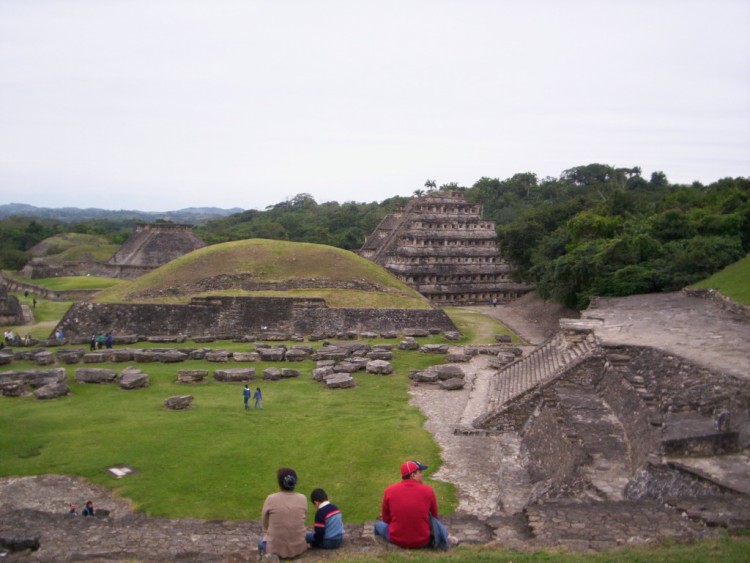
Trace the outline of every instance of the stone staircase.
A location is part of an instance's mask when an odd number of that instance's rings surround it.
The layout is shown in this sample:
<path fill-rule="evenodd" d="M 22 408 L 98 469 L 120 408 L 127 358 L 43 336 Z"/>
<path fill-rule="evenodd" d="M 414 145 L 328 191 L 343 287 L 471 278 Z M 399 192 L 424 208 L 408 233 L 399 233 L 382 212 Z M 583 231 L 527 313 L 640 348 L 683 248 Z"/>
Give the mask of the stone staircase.
<path fill-rule="evenodd" d="M 566 330 L 559 332 L 550 340 L 521 359 L 496 372 L 490 380 L 478 380 L 472 392 L 456 433 L 471 433 L 471 429 L 491 429 L 494 420 L 506 409 L 533 391 L 538 390 L 590 357 L 599 349 L 598 341 L 591 331 Z M 477 412 L 483 413 L 476 417 Z"/>

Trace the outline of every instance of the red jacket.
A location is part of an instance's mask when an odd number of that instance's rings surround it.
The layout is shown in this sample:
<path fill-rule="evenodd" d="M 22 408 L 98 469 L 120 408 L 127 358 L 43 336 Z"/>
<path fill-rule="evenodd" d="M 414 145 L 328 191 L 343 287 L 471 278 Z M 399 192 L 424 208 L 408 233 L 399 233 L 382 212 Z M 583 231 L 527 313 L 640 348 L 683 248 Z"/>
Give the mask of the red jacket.
<path fill-rule="evenodd" d="M 430 542 L 431 528 L 429 518 L 429 513 L 438 519 L 438 509 L 435 494 L 431 487 L 411 479 L 407 479 L 385 488 L 382 504 L 382 521 L 389 524 L 388 533 L 390 542 L 405 548 L 418 548 L 427 546 Z"/>

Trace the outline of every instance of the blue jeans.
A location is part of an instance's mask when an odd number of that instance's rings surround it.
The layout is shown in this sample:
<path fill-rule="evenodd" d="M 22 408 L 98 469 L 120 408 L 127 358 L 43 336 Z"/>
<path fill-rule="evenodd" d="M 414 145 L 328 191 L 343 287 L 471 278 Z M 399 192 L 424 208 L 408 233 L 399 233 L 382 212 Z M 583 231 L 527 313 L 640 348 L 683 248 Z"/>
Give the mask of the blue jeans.
<path fill-rule="evenodd" d="M 429 517 L 431 529 L 431 539 L 429 545 L 427 546 L 442 549 L 448 549 L 448 537 L 447 530 L 441 522 L 430 514 Z M 388 533 L 389 525 L 381 520 L 376 520 L 374 527 L 374 533 L 384 538 L 390 542 Z"/>
<path fill-rule="evenodd" d="M 335 549 L 341 547 L 343 540 L 343 536 L 339 536 L 334 538 L 327 538 L 323 540 L 320 544 L 313 547 L 324 549 Z M 311 544 L 314 537 L 314 532 L 306 532 L 306 543 Z"/>

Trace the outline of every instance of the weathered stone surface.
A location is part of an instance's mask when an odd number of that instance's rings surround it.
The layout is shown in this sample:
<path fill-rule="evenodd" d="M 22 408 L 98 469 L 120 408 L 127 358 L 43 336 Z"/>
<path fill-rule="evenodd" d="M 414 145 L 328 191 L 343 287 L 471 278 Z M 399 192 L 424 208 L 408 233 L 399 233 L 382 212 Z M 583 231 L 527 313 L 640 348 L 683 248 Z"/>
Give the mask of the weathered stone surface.
<path fill-rule="evenodd" d="M 442 344 L 426 344 L 421 347 L 421 352 L 425 353 L 446 354 L 448 353 L 449 349 L 448 345 Z"/>
<path fill-rule="evenodd" d="M 284 361 L 284 357 L 287 350 L 283 347 L 271 347 L 267 348 L 263 347 L 256 347 L 256 350 L 260 357 L 261 361 L 266 362 L 279 362 Z"/>
<path fill-rule="evenodd" d="M 314 368 L 312 374 L 312 379 L 316 381 L 321 381 L 330 376 L 334 374 L 333 366 L 322 367 Z"/>
<path fill-rule="evenodd" d="M 113 383 L 117 375 L 115 370 L 98 368 L 77 368 L 75 371 L 75 379 L 77 383 Z"/>
<path fill-rule="evenodd" d="M 383 375 L 392 374 L 394 370 L 392 365 L 390 362 L 383 360 L 370 360 L 366 365 L 366 369 L 367 373 L 374 374 L 379 374 Z"/>
<path fill-rule="evenodd" d="M 445 338 L 450 341 L 457 341 L 461 339 L 461 333 L 457 331 L 447 331 L 443 332 L 444 339 Z"/>
<path fill-rule="evenodd" d="M 260 355 L 256 352 L 233 352 L 232 359 L 236 362 L 256 362 L 260 361 Z"/>
<path fill-rule="evenodd" d="M 138 335 L 134 334 L 123 334 L 121 335 L 113 335 L 113 344 L 118 345 L 131 345 L 137 343 L 139 339 Z"/>
<path fill-rule="evenodd" d="M 230 351 L 222 350 L 217 350 L 215 351 L 210 351 L 206 353 L 204 359 L 207 361 L 217 363 L 224 363 L 228 362 L 231 355 Z"/>
<path fill-rule="evenodd" d="M 393 344 L 387 343 L 380 343 L 372 346 L 373 350 L 385 350 L 390 351 L 394 348 Z"/>
<path fill-rule="evenodd" d="M 140 369 L 133 367 L 126 367 L 121 373 L 119 380 L 119 384 L 122 389 L 130 390 L 131 389 L 144 388 L 149 386 L 150 380 L 149 376 L 141 371 Z"/>
<path fill-rule="evenodd" d="M 284 357 L 285 361 L 290 362 L 295 362 L 304 361 L 309 359 L 309 355 L 307 351 L 303 349 L 298 348 L 294 348 L 286 351 Z"/>
<path fill-rule="evenodd" d="M 198 369 L 200 370 L 178 370 L 177 375 L 177 382 L 185 384 L 200 383 L 204 382 L 206 377 L 210 371 L 204 370 Z"/>
<path fill-rule="evenodd" d="M 374 339 L 378 338 L 378 334 L 376 332 L 370 331 L 365 331 L 360 334 L 360 338 L 367 339 Z"/>
<path fill-rule="evenodd" d="M 192 338 L 193 342 L 198 343 L 208 343 L 216 341 L 215 337 L 211 336 L 195 336 L 193 337 Z"/>
<path fill-rule="evenodd" d="M 39 366 L 45 366 L 50 365 L 54 363 L 54 358 L 51 352 L 47 351 L 43 351 L 38 353 L 34 355 L 34 363 Z"/>
<path fill-rule="evenodd" d="M 458 390 L 463 389 L 465 383 L 463 378 L 449 378 L 451 379 L 443 380 L 439 381 L 438 385 L 445 390 Z"/>
<path fill-rule="evenodd" d="M 296 369 L 288 368 L 282 368 L 281 371 L 281 378 L 292 378 L 299 377 L 300 375 L 300 371 Z"/>
<path fill-rule="evenodd" d="M 157 353 L 152 350 L 148 349 L 133 349 L 132 354 L 132 361 L 140 363 L 149 363 L 157 361 Z"/>
<path fill-rule="evenodd" d="M 2 353 L 1 355 L 0 353 L 0 365 L 6 365 L 10 364 L 13 360 L 14 358 L 13 354 Z"/>
<path fill-rule="evenodd" d="M 330 360 L 326 359 L 328 360 L 320 360 L 316 362 L 316 367 L 322 368 L 325 367 L 331 367 L 331 368 L 337 364 L 336 360 Z"/>
<path fill-rule="evenodd" d="M 351 388 L 356 387 L 356 382 L 350 375 L 346 374 L 340 373 L 328 377 L 324 379 L 325 386 L 330 389 L 336 389 Z"/>
<path fill-rule="evenodd" d="M 260 339 L 266 341 L 285 341 L 289 340 L 291 335 L 289 333 L 280 331 L 264 331 L 257 337 Z"/>
<path fill-rule="evenodd" d="M 393 330 L 385 330 L 380 332 L 380 334 L 381 338 L 386 339 L 394 339 L 398 338 L 399 335 L 397 331 Z"/>
<path fill-rule="evenodd" d="M 420 344 L 413 338 L 407 338 L 399 343 L 399 350 L 417 350 L 420 348 Z"/>
<path fill-rule="evenodd" d="M 433 367 L 434 371 L 438 374 L 438 378 L 443 381 L 454 378 L 464 379 L 465 375 L 461 367 L 453 365 L 439 365 Z"/>
<path fill-rule="evenodd" d="M 50 383 L 37 389 L 34 394 L 37 399 L 46 400 L 58 398 L 70 394 L 70 389 L 66 383 Z"/>
<path fill-rule="evenodd" d="M 281 369 L 274 367 L 269 367 L 271 368 L 264 369 L 262 373 L 262 378 L 265 380 L 275 381 L 281 379 Z"/>
<path fill-rule="evenodd" d="M 104 350 L 100 351 L 86 353 L 83 357 L 83 363 L 87 364 L 102 363 L 109 362 L 111 359 L 111 355 L 109 350 Z"/>
<path fill-rule="evenodd" d="M 55 357 L 58 362 L 65 364 L 75 364 L 80 363 L 82 359 L 85 354 L 85 349 L 80 348 L 78 349 L 63 349 L 55 351 Z"/>
<path fill-rule="evenodd" d="M 429 370 L 422 370 L 420 371 L 415 371 L 409 374 L 409 378 L 416 382 L 427 383 L 438 383 L 438 375 L 435 371 Z"/>
<path fill-rule="evenodd" d="M 199 348 L 201 349 L 196 349 L 191 351 L 189 354 L 189 358 L 192 360 L 200 360 L 205 359 L 206 354 L 210 351 L 210 349 L 204 348 Z"/>
<path fill-rule="evenodd" d="M 469 363 L 473 357 L 462 353 L 456 353 L 454 354 L 447 354 L 445 361 L 451 363 Z"/>
<path fill-rule="evenodd" d="M 182 396 L 175 396 L 167 398 L 164 402 L 164 406 L 168 409 L 173 410 L 183 410 L 191 407 L 194 397 L 189 395 L 184 395 Z"/>
<path fill-rule="evenodd" d="M 19 382 L 5 382 L 0 384 L 0 392 L 3 396 L 10 397 L 19 397 L 24 395 L 28 393 L 30 389 L 30 386 Z"/>
<path fill-rule="evenodd" d="M 157 361 L 164 363 L 176 363 L 185 361 L 188 357 L 188 354 L 185 353 L 178 350 L 169 350 L 167 351 L 159 352 L 157 355 Z"/>
<path fill-rule="evenodd" d="M 394 356 L 393 352 L 386 350 L 378 349 L 374 349 L 367 354 L 367 358 L 374 360 L 378 359 L 379 360 L 392 360 Z"/>
<path fill-rule="evenodd" d="M 425 337 L 430 336 L 430 332 L 428 329 L 416 328 L 406 328 L 402 330 L 404 337 Z"/>
<path fill-rule="evenodd" d="M 113 349 L 111 354 L 111 358 L 113 362 L 129 362 L 134 361 L 134 354 L 132 349 L 124 348 L 119 349 Z"/>
<path fill-rule="evenodd" d="M 333 371 L 337 373 L 353 373 L 363 368 L 357 363 L 346 361 L 338 363 L 333 367 Z"/>
<path fill-rule="evenodd" d="M 186 335 L 155 335 L 147 337 L 147 341 L 153 343 L 184 343 L 187 339 Z"/>
<path fill-rule="evenodd" d="M 340 361 L 345 359 L 350 355 L 350 351 L 334 346 L 323 346 L 311 357 L 317 361 L 329 359 L 329 360 Z"/>
<path fill-rule="evenodd" d="M 221 382 L 244 382 L 249 381 L 255 378 L 256 371 L 255 368 L 231 368 L 227 369 L 216 369 L 214 372 L 214 380 Z"/>
<path fill-rule="evenodd" d="M 495 341 L 499 343 L 505 343 L 510 344 L 512 341 L 511 335 L 507 334 L 496 334 L 495 337 Z"/>

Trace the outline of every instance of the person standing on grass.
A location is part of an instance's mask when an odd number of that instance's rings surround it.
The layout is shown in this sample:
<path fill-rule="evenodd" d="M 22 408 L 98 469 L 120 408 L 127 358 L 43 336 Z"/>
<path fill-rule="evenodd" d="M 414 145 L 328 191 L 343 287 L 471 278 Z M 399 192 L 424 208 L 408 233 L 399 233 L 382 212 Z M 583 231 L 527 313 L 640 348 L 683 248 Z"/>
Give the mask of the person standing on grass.
<path fill-rule="evenodd" d="M 243 393 L 244 407 L 246 411 L 249 410 L 249 400 L 251 396 L 251 392 L 248 385 L 244 385 Z"/>
<path fill-rule="evenodd" d="M 307 501 L 304 495 L 294 492 L 298 479 L 295 471 L 290 468 L 280 468 L 277 473 L 277 479 L 280 491 L 267 496 L 263 505 L 261 517 L 263 531 L 258 543 L 259 554 L 287 558 L 296 557 L 307 550 L 305 523 L 307 512 Z"/>
<path fill-rule="evenodd" d="M 253 395 L 254 401 L 255 399 L 254 408 L 259 409 L 257 408 L 263 409 L 262 400 L 262 395 L 261 391 L 259 387 L 256 387 L 256 389 Z"/>

